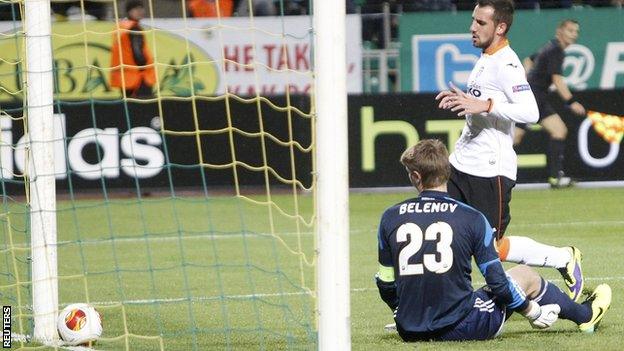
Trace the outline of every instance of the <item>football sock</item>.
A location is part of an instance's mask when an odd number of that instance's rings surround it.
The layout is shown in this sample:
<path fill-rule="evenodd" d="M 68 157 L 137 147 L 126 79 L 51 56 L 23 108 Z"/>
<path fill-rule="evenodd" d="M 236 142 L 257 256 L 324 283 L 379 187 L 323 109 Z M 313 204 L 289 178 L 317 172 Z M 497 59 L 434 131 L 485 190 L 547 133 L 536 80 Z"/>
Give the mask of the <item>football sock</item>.
<path fill-rule="evenodd" d="M 565 149 L 565 141 L 557 139 L 550 139 L 547 154 L 547 162 L 549 170 L 549 176 L 555 178 L 559 177 L 559 172 L 563 170 L 563 164 Z"/>
<path fill-rule="evenodd" d="M 562 291 L 555 285 L 547 281 L 542 278 L 540 293 L 537 298 L 533 299 L 541 305 L 552 304 L 556 304 L 560 306 L 561 310 L 559 317 L 565 319 L 570 320 L 578 324 L 588 322 L 592 317 L 592 312 L 591 303 L 578 304 L 573 301 Z"/>
<path fill-rule="evenodd" d="M 563 268 L 571 259 L 569 250 L 539 243 L 534 240 L 527 237 L 514 236 L 510 236 L 499 240 L 499 255 L 502 261 L 512 262 L 531 266 Z"/>

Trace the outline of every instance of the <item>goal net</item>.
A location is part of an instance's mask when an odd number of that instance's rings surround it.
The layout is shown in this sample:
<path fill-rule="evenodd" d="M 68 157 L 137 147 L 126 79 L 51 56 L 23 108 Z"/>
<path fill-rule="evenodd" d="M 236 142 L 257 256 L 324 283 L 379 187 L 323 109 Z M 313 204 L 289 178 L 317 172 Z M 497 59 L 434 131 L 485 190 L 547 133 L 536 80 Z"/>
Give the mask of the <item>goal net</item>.
<path fill-rule="evenodd" d="M 11 306 L 12 346 L 37 347 L 38 320 L 55 320 L 59 310 L 71 303 L 85 302 L 94 306 L 102 316 L 104 331 L 95 348 L 110 349 L 312 349 L 318 346 L 317 240 L 315 234 L 319 203 L 317 195 L 317 120 L 313 25 L 312 16 L 287 16 L 284 2 L 277 2 L 273 16 L 259 17 L 252 12 L 233 18 L 219 11 L 216 18 L 190 18 L 188 1 L 144 1 L 145 17 L 139 21 L 141 29 L 125 26 L 126 2 L 52 2 L 54 13 L 49 36 L 29 33 L 28 27 L 47 14 L 29 12 L 29 4 L 46 1 L 2 2 L 5 21 L 0 22 L 0 99 L 1 233 L 0 298 L 4 306 Z M 52 66 L 47 71 L 35 69 L 40 52 L 33 43 L 41 38 L 51 41 Z M 138 65 L 121 63 L 125 54 L 144 56 L 138 71 L 153 71 L 153 82 L 142 72 L 143 87 L 130 87 Z M 49 102 L 38 98 L 42 91 L 37 78 L 51 72 L 53 97 Z M 349 18 L 352 40 L 346 40 L 352 52 L 359 51 L 359 18 Z M 37 309 L 40 291 L 53 291 L 58 285 L 58 293 L 44 309 Z M 350 85 L 361 85 L 357 55 L 352 61 Z M 37 155 L 42 144 L 54 153 L 53 161 Z M 54 113 L 43 128 L 38 120 L 42 110 Z M 149 52 L 131 52 L 137 36 Z M 122 89 L 111 82 L 116 70 L 121 73 Z M 115 51 L 114 41 L 123 46 L 126 37 L 131 46 Z M 51 189 L 53 202 L 45 202 Z"/>

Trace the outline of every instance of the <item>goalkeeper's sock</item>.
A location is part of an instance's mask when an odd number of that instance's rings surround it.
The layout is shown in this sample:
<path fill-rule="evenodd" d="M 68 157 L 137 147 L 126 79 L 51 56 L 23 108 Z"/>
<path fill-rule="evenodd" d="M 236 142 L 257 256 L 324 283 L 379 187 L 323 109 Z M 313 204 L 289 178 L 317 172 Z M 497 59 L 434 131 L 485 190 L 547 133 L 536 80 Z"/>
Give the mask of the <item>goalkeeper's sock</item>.
<path fill-rule="evenodd" d="M 565 319 L 570 320 L 578 324 L 588 322 L 592 317 L 592 311 L 591 304 L 589 303 L 578 304 L 571 300 L 568 295 L 561 290 L 555 285 L 542 278 L 540 293 L 537 298 L 532 300 L 536 301 L 539 305 L 556 304 L 560 306 L 561 310 L 559 317 Z"/>
<path fill-rule="evenodd" d="M 509 236 L 498 241 L 499 250 L 499 254 L 502 261 L 512 262 L 522 264 L 526 264 L 530 266 L 547 267 L 560 268 L 565 267 L 571 258 L 569 250 L 539 243 L 534 240 L 527 237 Z"/>

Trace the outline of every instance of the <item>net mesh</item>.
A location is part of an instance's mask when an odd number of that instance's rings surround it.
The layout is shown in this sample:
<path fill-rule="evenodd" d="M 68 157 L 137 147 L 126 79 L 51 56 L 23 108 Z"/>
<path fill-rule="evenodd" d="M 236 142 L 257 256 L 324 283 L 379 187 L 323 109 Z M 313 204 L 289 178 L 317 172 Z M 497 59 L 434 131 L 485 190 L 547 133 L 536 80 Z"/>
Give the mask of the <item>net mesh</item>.
<path fill-rule="evenodd" d="M 157 79 L 150 94 L 141 96 L 110 86 L 112 38 L 120 38 L 125 8 L 114 2 L 102 2 L 109 14 L 103 22 L 90 20 L 89 2 L 72 3 L 52 26 L 54 77 L 55 172 L 57 187 L 59 309 L 74 302 L 89 302 L 102 314 L 104 331 L 97 347 L 116 349 L 280 349 L 310 349 L 316 346 L 314 280 L 314 216 L 312 76 L 311 58 L 311 20 L 306 17 L 257 17 L 252 14 L 235 18 L 190 18 L 184 1 L 178 3 L 179 17 L 163 19 L 158 17 L 160 2 L 148 1 L 141 31 L 133 28 L 127 32 L 143 37 L 150 51 Z M 2 2 L 2 9 L 11 8 L 11 18 L 0 23 L 0 73 L 2 197 L 2 254 L 0 294 L 3 304 L 13 306 L 14 345 L 26 349 L 39 347 L 22 336 L 33 335 L 31 293 L 28 176 L 24 171 L 28 157 L 26 108 L 25 104 L 23 2 Z M 53 2 L 53 7 L 70 2 Z"/>

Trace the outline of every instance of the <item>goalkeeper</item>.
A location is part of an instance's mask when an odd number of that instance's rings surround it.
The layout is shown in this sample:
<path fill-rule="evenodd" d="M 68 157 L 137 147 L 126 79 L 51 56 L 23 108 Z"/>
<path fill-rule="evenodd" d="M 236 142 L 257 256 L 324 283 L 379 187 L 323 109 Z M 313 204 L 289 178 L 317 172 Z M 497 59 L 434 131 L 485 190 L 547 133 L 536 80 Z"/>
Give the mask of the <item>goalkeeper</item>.
<path fill-rule="evenodd" d="M 443 143 L 437 140 L 423 140 L 405 151 L 401 157 L 411 182 L 420 193 L 419 197 L 409 199 L 387 209 L 381 219 L 378 234 L 379 271 L 375 278 L 382 298 L 393 311 L 399 335 L 406 341 L 439 340 L 443 341 L 480 340 L 492 338 L 499 334 L 506 319 L 515 311 L 527 318 L 533 327 L 541 329 L 548 328 L 560 317 L 577 323 L 581 331 L 592 332 L 601 320 L 611 302 L 611 288 L 605 284 L 599 285 L 585 303 L 577 304 L 557 287 L 543 279 L 531 267 L 519 265 L 505 272 L 493 244 L 494 238 L 493 232 L 484 215 L 472 208 L 447 196 L 446 186 L 450 173 L 448 153 Z M 487 286 L 473 291 L 471 278 L 471 257 L 474 257 L 480 271 L 485 278 Z"/>

